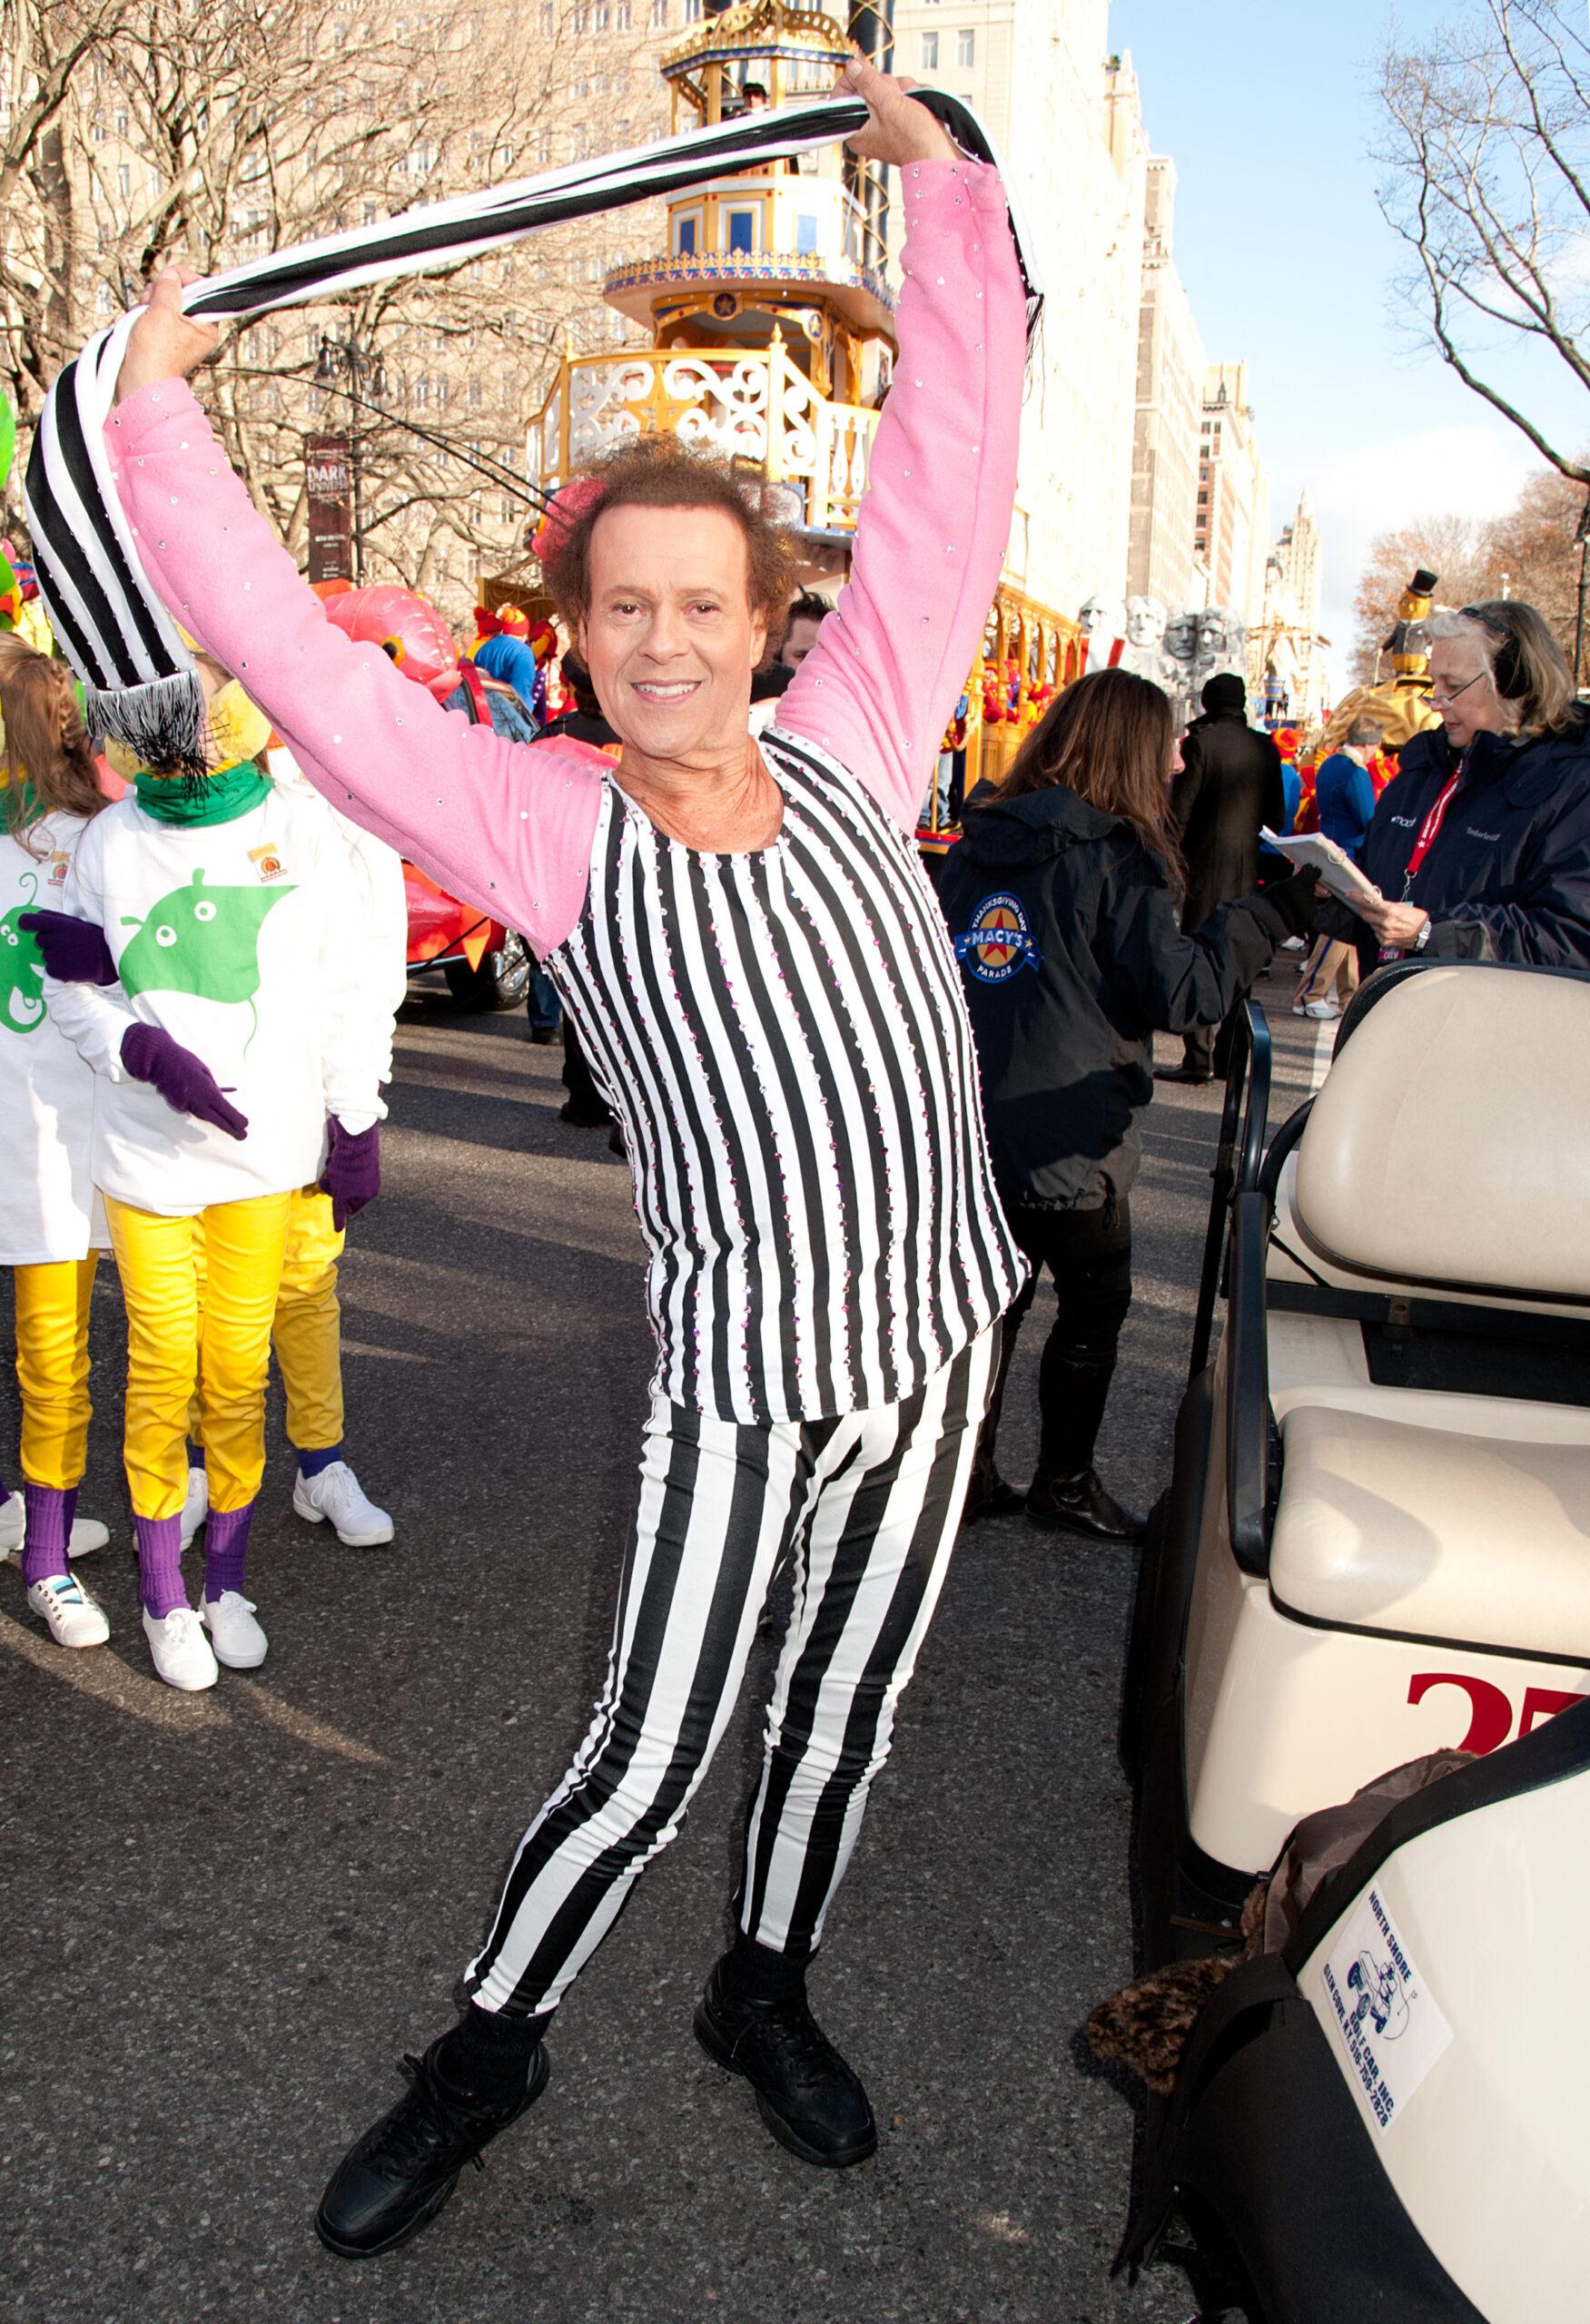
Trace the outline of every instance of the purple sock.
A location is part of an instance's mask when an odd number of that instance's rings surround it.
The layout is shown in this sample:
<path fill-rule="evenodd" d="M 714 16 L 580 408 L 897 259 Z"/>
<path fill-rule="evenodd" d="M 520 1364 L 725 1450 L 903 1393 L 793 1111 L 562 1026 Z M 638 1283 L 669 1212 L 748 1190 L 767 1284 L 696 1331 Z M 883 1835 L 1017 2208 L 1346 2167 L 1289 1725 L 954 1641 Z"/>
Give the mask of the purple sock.
<path fill-rule="evenodd" d="M 160 1519 L 134 1516 L 140 1566 L 140 1593 L 144 1610 L 155 1620 L 189 1603 L 181 1573 L 181 1515 Z"/>
<path fill-rule="evenodd" d="M 307 1450 L 296 1448 L 300 1473 L 306 1479 L 311 1478 L 331 1465 L 342 1460 L 344 1456 L 341 1442 L 329 1448 Z"/>
<path fill-rule="evenodd" d="M 204 1593 L 205 1600 L 213 1603 L 229 1590 L 242 1594 L 248 1537 L 255 1503 L 252 1500 L 238 1511 L 222 1512 L 211 1510 L 206 1530 Z"/>
<path fill-rule="evenodd" d="M 70 1571 L 67 1550 L 78 1490 L 60 1490 L 25 1483 L 25 1530 L 23 1554 L 23 1579 L 28 1588 L 45 1579 L 67 1577 Z"/>

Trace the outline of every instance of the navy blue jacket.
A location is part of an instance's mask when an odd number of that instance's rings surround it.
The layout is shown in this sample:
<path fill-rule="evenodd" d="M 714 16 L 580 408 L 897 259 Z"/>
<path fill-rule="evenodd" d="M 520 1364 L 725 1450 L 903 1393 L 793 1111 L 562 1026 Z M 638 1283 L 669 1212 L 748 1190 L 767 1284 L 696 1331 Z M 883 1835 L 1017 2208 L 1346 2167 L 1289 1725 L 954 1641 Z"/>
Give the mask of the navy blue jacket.
<path fill-rule="evenodd" d="M 1486 733 L 1475 737 L 1464 775 L 1407 895 L 1439 925 L 1468 926 L 1476 932 L 1486 957 L 1546 966 L 1590 967 L 1590 722 L 1582 714 L 1569 731 L 1523 741 Z M 1380 796 L 1361 856 L 1364 871 L 1389 901 L 1403 900 L 1406 866 L 1423 821 L 1458 761 L 1442 728 L 1416 734 L 1401 752 L 1399 773 Z M 1378 960 L 1377 939 L 1354 914 L 1349 931 L 1368 968 Z"/>
<path fill-rule="evenodd" d="M 963 809 L 963 837 L 948 855 L 939 891 L 959 960 L 977 1047 L 983 1102 L 996 1181 L 1006 1206 L 1090 1207 L 1129 1191 L 1141 1160 L 1140 1117 L 1152 1096 L 1151 1033 L 1219 1022 L 1268 962 L 1288 930 L 1282 913 L 1255 896 L 1218 910 L 1190 936 L 1180 932 L 1177 898 L 1163 867 L 1129 823 L 1093 809 L 1061 783 L 1007 802 L 991 783 L 980 784 Z"/>

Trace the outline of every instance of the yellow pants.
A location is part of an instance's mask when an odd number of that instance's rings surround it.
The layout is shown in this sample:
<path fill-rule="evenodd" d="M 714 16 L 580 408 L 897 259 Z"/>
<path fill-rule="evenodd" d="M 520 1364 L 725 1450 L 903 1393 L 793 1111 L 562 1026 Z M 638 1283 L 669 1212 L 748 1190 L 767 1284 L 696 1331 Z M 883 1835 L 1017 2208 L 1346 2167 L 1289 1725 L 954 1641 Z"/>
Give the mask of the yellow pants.
<path fill-rule="evenodd" d="M 258 1493 L 264 1463 L 264 1408 L 272 1324 L 284 1258 L 291 1196 L 285 1193 L 211 1206 L 192 1217 L 165 1218 L 106 1197 L 106 1210 L 127 1313 L 129 1350 L 123 1459 L 134 1515 L 157 1519 L 180 1513 L 187 1486 L 186 1435 L 190 1404 L 198 1386 L 206 1417 L 205 1461 L 212 1508 L 223 1514 L 245 1507 Z"/>
<path fill-rule="evenodd" d="M 341 1358 L 338 1263 L 345 1244 L 345 1233 L 334 1226 L 331 1197 L 311 1186 L 291 1194 L 286 1250 L 273 1322 L 273 1341 L 286 1393 L 288 1442 L 298 1451 L 326 1450 L 341 1444 L 344 1421 Z M 205 1440 L 202 1400 L 196 1391 L 189 1415 L 189 1434 L 197 1444 Z M 201 1264 L 200 1299 L 203 1300 L 202 1267 Z"/>
<path fill-rule="evenodd" d="M 341 1443 L 344 1425 L 337 1266 L 346 1237 L 333 1224 L 331 1198 L 312 1187 L 292 1194 L 286 1255 L 274 1320 L 274 1346 L 285 1390 L 288 1440 L 297 1451 L 325 1450 Z"/>
<path fill-rule="evenodd" d="M 14 1273 L 17 1377 L 22 1401 L 21 1467 L 25 1482 L 67 1492 L 81 1483 L 85 1463 L 87 1433 L 92 1414 L 90 1396 L 89 1316 L 97 1254 L 92 1252 L 83 1260 L 17 1265 Z"/>

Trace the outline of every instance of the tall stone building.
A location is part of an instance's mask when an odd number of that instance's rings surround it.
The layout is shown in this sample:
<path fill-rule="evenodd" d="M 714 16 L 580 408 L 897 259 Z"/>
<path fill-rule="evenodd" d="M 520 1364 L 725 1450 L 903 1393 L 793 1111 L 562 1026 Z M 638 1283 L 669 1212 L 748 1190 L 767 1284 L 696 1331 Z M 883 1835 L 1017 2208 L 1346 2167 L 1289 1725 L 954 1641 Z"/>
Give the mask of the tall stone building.
<path fill-rule="evenodd" d="M 1177 172 L 1170 157 L 1151 156 L 1147 164 L 1142 283 L 1137 359 L 1137 389 L 1127 586 L 1129 593 L 1152 597 L 1170 610 L 1181 610 L 1203 600 L 1202 575 L 1196 559 L 1195 540 L 1203 388 L 1209 360 L 1191 306 L 1171 255 Z"/>
<path fill-rule="evenodd" d="M 1148 153 L 1131 58 L 1108 54 L 1108 0 L 895 0 L 895 69 L 968 100 L 991 130 L 1016 184 L 1047 292 L 1045 323 L 1026 399 L 1015 517 L 1006 566 L 1011 578 L 1033 596 L 1070 615 L 1091 596 L 1124 596 L 1131 499 L 1134 410 Z"/>
<path fill-rule="evenodd" d="M 1204 377 L 1194 535 L 1195 551 L 1207 566 L 1210 603 L 1234 609 L 1251 628 L 1263 615 L 1265 566 L 1269 547 L 1269 487 L 1258 446 L 1249 393 L 1247 362 L 1210 364 Z"/>
<path fill-rule="evenodd" d="M 1249 634 L 1249 675 L 1254 694 L 1277 713 L 1299 721 L 1322 714 L 1330 694 L 1324 655 L 1328 642 L 1318 631 L 1323 568 L 1321 541 L 1304 491 L 1292 522 L 1284 527 L 1265 560 L 1262 612 Z"/>

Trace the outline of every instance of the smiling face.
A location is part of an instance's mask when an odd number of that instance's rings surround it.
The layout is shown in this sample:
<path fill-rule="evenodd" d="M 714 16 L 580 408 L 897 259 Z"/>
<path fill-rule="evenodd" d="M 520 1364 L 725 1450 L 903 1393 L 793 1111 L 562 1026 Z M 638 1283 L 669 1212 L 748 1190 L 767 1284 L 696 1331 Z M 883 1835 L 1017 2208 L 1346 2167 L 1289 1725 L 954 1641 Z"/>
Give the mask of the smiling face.
<path fill-rule="evenodd" d="M 649 758 L 680 763 L 720 753 L 746 734 L 752 672 L 765 648 L 766 619 L 749 606 L 746 537 L 734 517 L 722 508 L 624 505 L 603 511 L 590 533 L 589 605 L 579 625 L 579 648 L 604 714 L 623 742 Z"/>

